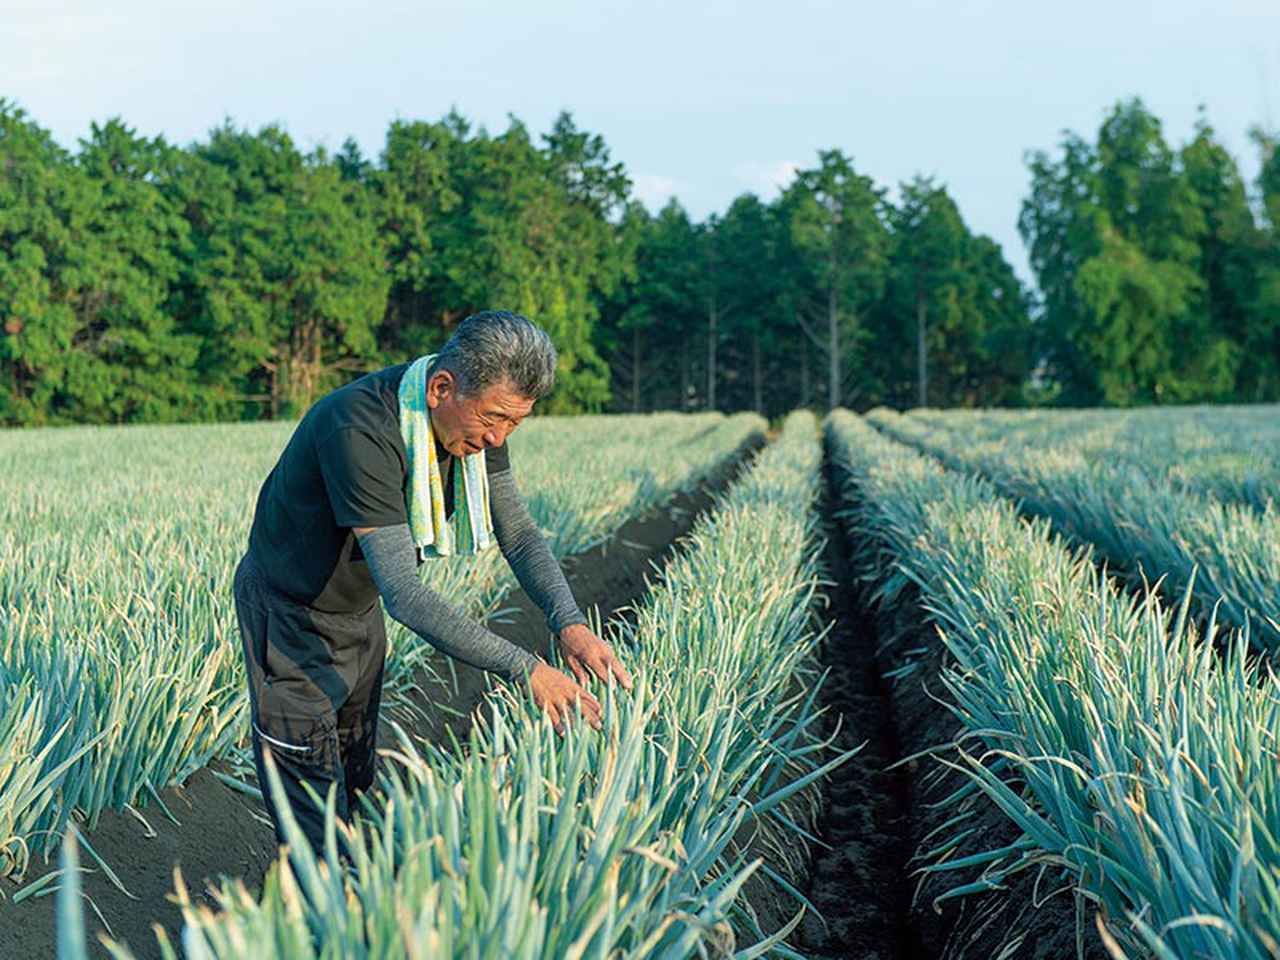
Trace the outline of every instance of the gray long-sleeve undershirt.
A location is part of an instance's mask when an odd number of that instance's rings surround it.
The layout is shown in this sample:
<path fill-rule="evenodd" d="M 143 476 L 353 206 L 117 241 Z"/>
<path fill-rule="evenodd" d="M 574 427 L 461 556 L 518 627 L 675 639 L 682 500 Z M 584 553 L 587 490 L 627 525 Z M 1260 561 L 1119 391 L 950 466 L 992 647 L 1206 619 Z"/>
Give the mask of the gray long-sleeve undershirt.
<path fill-rule="evenodd" d="M 537 657 L 485 628 L 450 604 L 417 577 L 417 550 L 407 523 L 378 528 L 359 536 L 360 546 L 388 614 L 444 652 L 468 664 L 513 679 L 523 678 L 538 661 Z M 497 543 L 524 590 L 543 611 L 553 632 L 586 620 L 573 597 L 559 563 L 555 560 L 520 496 L 510 470 L 489 476 L 490 508 Z"/>

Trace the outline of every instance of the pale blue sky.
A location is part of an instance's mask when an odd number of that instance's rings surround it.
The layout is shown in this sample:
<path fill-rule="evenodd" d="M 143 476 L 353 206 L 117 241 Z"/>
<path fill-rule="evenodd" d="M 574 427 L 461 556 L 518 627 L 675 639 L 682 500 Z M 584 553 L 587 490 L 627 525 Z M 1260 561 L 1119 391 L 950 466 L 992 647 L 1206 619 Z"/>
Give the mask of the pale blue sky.
<path fill-rule="evenodd" d="M 142 133 L 189 143 L 228 116 L 243 126 L 281 122 L 304 149 L 322 143 L 335 149 L 349 133 L 376 156 L 391 118 L 437 119 L 452 106 L 496 133 L 512 112 L 538 134 L 566 107 L 582 127 L 602 134 L 652 208 L 674 193 L 700 219 L 748 189 L 769 197 L 793 168 L 813 164 L 819 148 L 838 147 L 887 188 L 922 171 L 947 184 L 971 229 L 994 236 L 1025 281 L 1031 279 L 1015 221 L 1028 184 L 1024 150 L 1054 147 L 1065 127 L 1092 138 L 1110 105 L 1137 94 L 1164 122 L 1166 138 L 1176 146 L 1191 137 L 1198 102 L 1250 179 L 1259 163 L 1245 132 L 1252 123 L 1280 122 L 1280 0 L 1054 2 L 979 0 L 836 3 L 619 2 L 303 3 L 286 0 L 196 2 L 144 0 L 0 0 L 0 95 L 15 100 L 69 148 L 91 123 L 118 114 Z"/>

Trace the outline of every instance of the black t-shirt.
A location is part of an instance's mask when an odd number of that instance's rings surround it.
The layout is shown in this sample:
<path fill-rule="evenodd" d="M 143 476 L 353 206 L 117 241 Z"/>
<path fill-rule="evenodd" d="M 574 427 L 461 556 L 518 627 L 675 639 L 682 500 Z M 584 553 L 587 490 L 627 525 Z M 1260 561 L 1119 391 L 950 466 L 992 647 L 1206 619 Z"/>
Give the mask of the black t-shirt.
<path fill-rule="evenodd" d="M 406 499 L 407 457 L 399 425 L 399 383 L 409 364 L 400 364 L 369 374 L 323 397 L 306 413 L 259 492 L 248 548 L 271 586 L 295 600 L 326 612 L 363 613 L 376 602 L 378 593 L 351 528 L 388 526 L 408 522 Z M 485 451 L 487 473 L 494 474 L 510 467 L 506 444 Z M 446 512 L 452 514 L 451 459 L 440 462 L 447 480 Z"/>

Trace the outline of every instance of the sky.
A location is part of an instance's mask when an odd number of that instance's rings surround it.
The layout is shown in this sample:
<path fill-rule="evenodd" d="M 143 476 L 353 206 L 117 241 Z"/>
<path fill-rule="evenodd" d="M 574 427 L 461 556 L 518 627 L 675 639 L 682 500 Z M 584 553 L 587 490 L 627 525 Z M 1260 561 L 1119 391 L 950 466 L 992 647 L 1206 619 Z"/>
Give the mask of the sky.
<path fill-rule="evenodd" d="M 634 192 L 653 210 L 675 195 L 697 220 L 725 209 L 736 195 L 750 190 L 769 200 L 797 169 L 816 165 L 819 149 L 839 148 L 893 197 L 898 184 L 922 173 L 947 186 L 971 230 L 994 237 L 1024 282 L 1034 282 L 1015 222 L 1029 187 L 1026 151 L 1054 151 L 1066 129 L 1091 139 L 1115 103 L 1137 95 L 1161 119 L 1166 138 L 1175 149 L 1193 136 L 1198 104 L 1248 180 L 1256 177 L 1260 160 L 1246 133 L 1252 125 L 1280 125 L 1280 0 L 1058 2 L 989 0 L 846 2 L 588 2 L 489 0 L 461 3 L 379 1 L 369 4 L 275 0 L 113 0 L 0 0 L 0 96 L 15 102 L 71 150 L 94 122 L 118 115 L 141 134 L 186 144 L 228 118 L 241 127 L 280 123 L 303 149 L 339 146 L 349 135 L 376 158 L 392 119 L 437 120 L 452 108 L 496 134 L 516 115 L 535 135 L 547 131 L 559 111 L 570 110 L 578 127 L 600 134 L 634 181 Z"/>

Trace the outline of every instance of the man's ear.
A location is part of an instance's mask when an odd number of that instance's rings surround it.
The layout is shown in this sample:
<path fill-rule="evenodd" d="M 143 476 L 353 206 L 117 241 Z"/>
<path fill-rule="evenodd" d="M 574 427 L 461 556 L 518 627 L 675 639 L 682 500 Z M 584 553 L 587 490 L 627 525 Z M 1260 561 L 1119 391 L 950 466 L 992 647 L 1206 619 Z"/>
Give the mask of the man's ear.
<path fill-rule="evenodd" d="M 433 374 L 426 384 L 426 400 L 429 408 L 434 409 L 442 402 L 448 400 L 453 393 L 455 384 L 451 373 L 446 370 L 440 370 Z"/>

